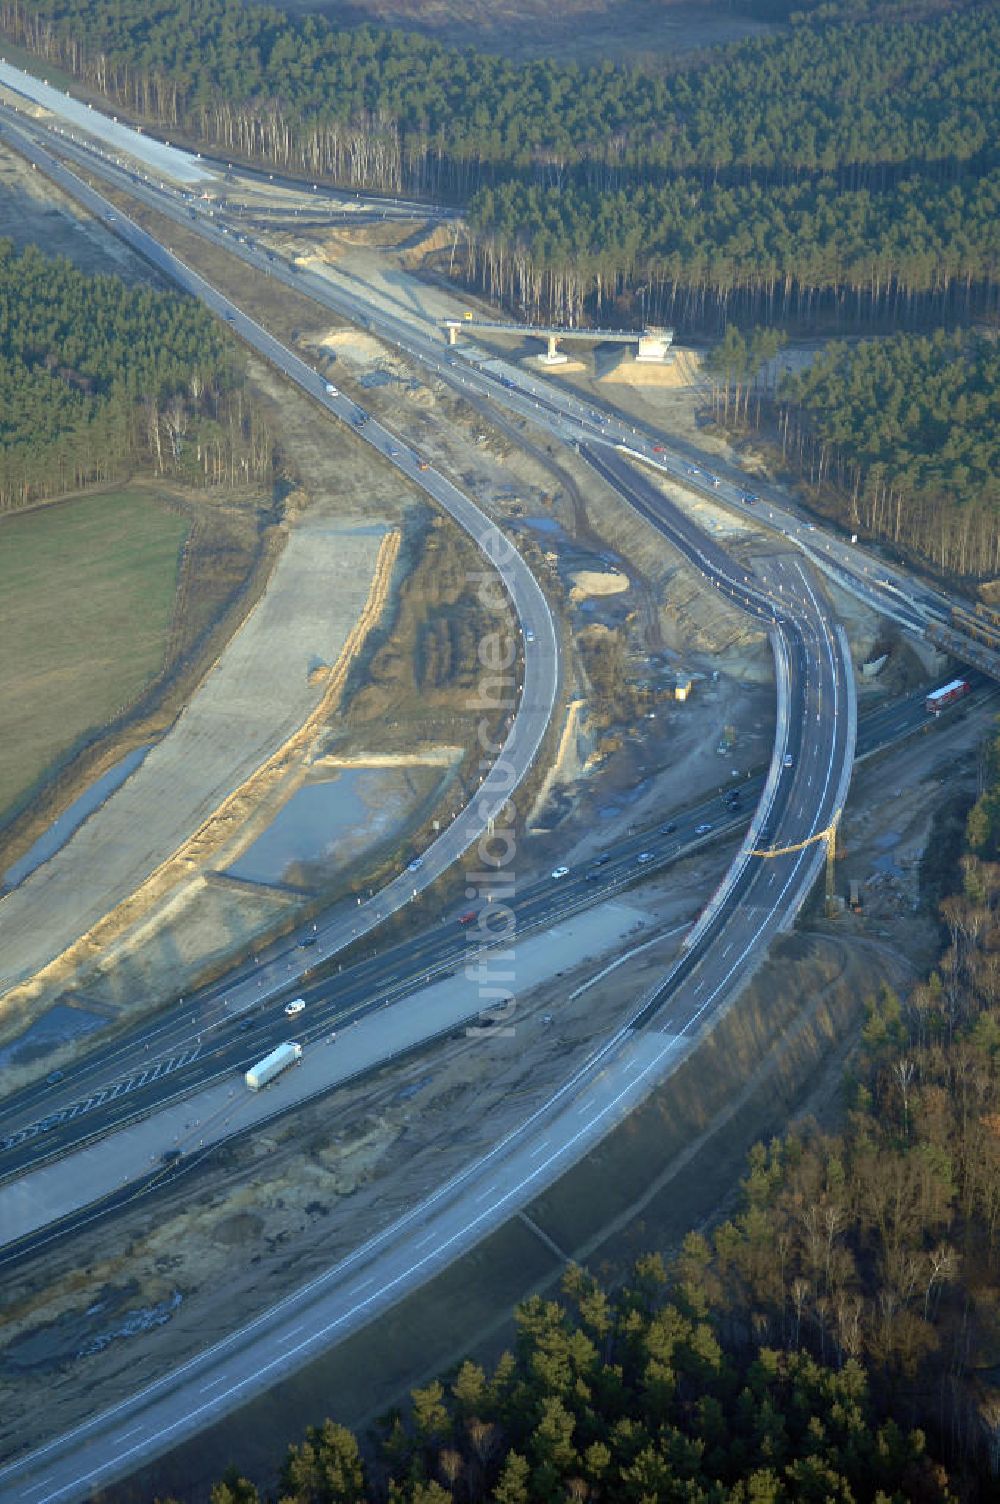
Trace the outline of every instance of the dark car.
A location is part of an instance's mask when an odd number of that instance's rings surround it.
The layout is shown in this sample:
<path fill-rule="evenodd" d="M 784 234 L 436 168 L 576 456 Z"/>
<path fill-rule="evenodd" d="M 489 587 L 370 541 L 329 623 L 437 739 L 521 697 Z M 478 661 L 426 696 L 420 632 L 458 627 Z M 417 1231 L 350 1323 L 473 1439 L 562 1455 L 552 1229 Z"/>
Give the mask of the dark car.
<path fill-rule="evenodd" d="M 677 828 L 677 823 L 674 821 L 669 821 L 661 827 L 661 833 L 666 834 L 672 834 L 676 832 Z"/>
<path fill-rule="evenodd" d="M 50 1073 L 45 1079 L 45 1084 L 50 1085 L 55 1085 L 64 1080 L 64 1071 L 56 1070 Z"/>
<path fill-rule="evenodd" d="M 160 1157 L 162 1163 L 166 1165 L 173 1164 L 182 1159 L 182 1150 L 175 1148 L 163 1152 Z"/>

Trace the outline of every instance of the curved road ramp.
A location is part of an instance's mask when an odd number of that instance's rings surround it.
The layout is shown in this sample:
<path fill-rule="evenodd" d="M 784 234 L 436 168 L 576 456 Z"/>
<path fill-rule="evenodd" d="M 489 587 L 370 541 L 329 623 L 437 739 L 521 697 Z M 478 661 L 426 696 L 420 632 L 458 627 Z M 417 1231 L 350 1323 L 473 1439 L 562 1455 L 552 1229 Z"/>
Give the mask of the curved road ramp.
<path fill-rule="evenodd" d="M 768 577 L 747 582 L 726 560 L 704 558 L 709 577 L 770 628 L 778 662 L 779 726 L 768 782 L 751 831 L 696 932 L 667 975 L 638 1000 L 628 1021 L 514 1131 L 369 1242 L 241 1329 L 127 1401 L 0 1471 L 3 1497 L 21 1504 L 77 1499 L 144 1464 L 239 1406 L 409 1294 L 503 1223 L 586 1154 L 678 1066 L 739 992 L 779 932 L 788 927 L 813 885 L 824 855 L 822 836 L 843 802 L 851 773 L 856 724 L 853 676 L 844 633 L 835 628 L 808 572 L 795 557 L 775 558 Z M 766 819 L 774 838 L 768 851 L 754 844 Z M 618 478 L 629 492 L 636 484 L 626 475 Z M 630 500 L 645 503 L 640 485 Z"/>
<path fill-rule="evenodd" d="M 671 1073 L 725 1009 L 807 897 L 823 858 L 823 841 L 845 797 L 852 764 L 856 721 L 853 678 L 844 635 L 835 626 L 807 565 L 787 553 L 750 576 L 650 487 L 619 457 L 563 413 L 538 416 L 559 439 L 592 445 L 586 456 L 629 505 L 647 516 L 696 564 L 712 587 L 724 590 L 772 635 L 783 703 L 769 781 L 752 830 L 694 935 L 667 975 L 637 1001 L 627 1022 L 596 1048 L 592 1057 L 500 1142 L 363 1246 L 238 1331 L 128 1400 L 0 1471 L 3 1499 L 32 1504 L 82 1498 L 199 1431 L 398 1301 L 490 1233 L 594 1146 Z M 537 751 L 536 730 L 548 722 L 555 682 L 555 632 L 536 583 L 523 581 L 510 557 L 498 564 L 538 650 L 526 651 L 524 697 L 506 751 L 518 776 Z M 434 880 L 503 805 L 512 785 L 487 778 L 482 793 L 430 850 L 436 854 L 414 878 L 414 889 Z M 343 398 L 323 396 L 314 373 L 234 309 L 239 332 L 333 412 L 351 421 Z M 487 554 L 492 537 L 480 513 L 441 476 L 417 474 L 416 459 L 407 452 L 395 462 L 473 532 Z M 232 306 L 133 226 L 125 230 L 153 260 L 220 311 Z M 371 926 L 408 900 L 409 877 L 390 885 L 371 912 Z M 396 449 L 392 434 L 369 422 L 365 435 L 381 455 Z M 50 160 L 45 169 L 78 197 L 83 185 Z M 92 192 L 91 207 L 104 216 L 114 212 Z"/>

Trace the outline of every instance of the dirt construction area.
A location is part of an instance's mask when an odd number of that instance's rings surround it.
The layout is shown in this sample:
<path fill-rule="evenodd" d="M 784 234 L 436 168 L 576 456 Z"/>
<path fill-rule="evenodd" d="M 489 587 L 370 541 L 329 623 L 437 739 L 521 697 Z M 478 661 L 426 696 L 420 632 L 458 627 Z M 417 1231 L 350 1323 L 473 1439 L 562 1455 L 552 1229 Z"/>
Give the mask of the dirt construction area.
<path fill-rule="evenodd" d="M 182 716 L 164 738 L 159 725 L 144 763 L 59 852 L 0 900 L 0 942 L 4 957 L 0 1036 L 10 1038 L 37 1014 L 44 997 L 32 1003 L 33 987 L 14 998 L 10 990 L 66 949 L 167 860 L 217 806 L 295 732 L 324 697 L 366 603 L 385 538 L 398 531 L 415 498 L 395 472 L 372 464 L 365 445 L 321 416 L 313 405 L 251 358 L 250 379 L 281 441 L 283 465 L 300 484 L 281 506 L 283 541 L 270 585 L 201 683 Z M 0 234 L 10 231 L 21 245 L 35 240 L 50 250 L 67 253 L 86 271 L 145 275 L 145 264 L 75 209 L 18 158 L 0 150 Z M 168 986 L 179 946 L 167 940 L 149 950 L 161 967 L 151 986 Z M 239 931 L 271 918 L 252 892 L 234 906 L 245 909 Z M 93 959 L 96 945 L 83 945 L 71 963 Z M 190 603 L 192 618 L 204 616 L 201 598 Z M 198 538 L 217 536 L 196 523 Z"/>
<path fill-rule="evenodd" d="M 380 539 L 368 519 L 330 519 L 318 508 L 306 512 L 292 528 L 265 594 L 203 682 L 169 735 L 150 752 L 140 767 L 49 861 L 0 901 L 0 940 L 8 981 L 37 973 L 133 891 L 202 824 L 208 815 L 303 723 L 323 691 L 315 669 L 334 666 L 368 595 Z"/>
<path fill-rule="evenodd" d="M 33 245 L 43 248 L 46 255 L 65 255 L 83 271 L 95 274 L 115 274 L 130 282 L 145 282 L 160 287 L 166 284 L 145 260 L 110 234 L 76 206 L 69 198 L 31 167 L 23 158 L 0 144 L 0 238 L 10 238 L 18 249 Z"/>
<path fill-rule="evenodd" d="M 694 914 L 729 858 L 721 843 L 627 895 L 664 934 L 609 973 L 605 962 L 556 957 L 561 972 L 519 999 L 516 1028 L 510 1037 L 460 1038 L 324 1099 L 208 1156 L 173 1186 L 115 1219 L 113 1239 L 100 1227 L 7 1276 L 0 1382 L 7 1432 L 28 1442 L 131 1390 L 358 1243 L 522 1118 L 610 1030 L 635 996 L 661 974 L 678 942 L 673 929 Z M 783 1128 L 790 1113 L 809 1111 L 831 1124 L 837 1117 L 844 1066 L 863 1003 L 883 978 L 904 992 L 937 953 L 938 926 L 921 899 L 919 856 L 938 840 L 942 790 L 968 801 L 975 790 L 976 748 L 990 718 L 984 709 L 860 767 L 849 803 L 838 883 L 876 873 L 888 852 L 902 874 L 895 897 L 832 921 L 809 915 L 774 954 L 699 1053 L 604 1145 L 486 1244 L 404 1305 L 267 1397 L 266 1412 L 253 1405 L 116 1497 L 137 1498 L 173 1491 L 197 1500 L 233 1458 L 251 1475 L 270 1482 L 285 1439 L 328 1414 L 354 1425 L 371 1419 L 411 1384 L 470 1350 L 488 1358 L 509 1335 L 509 1304 L 558 1278 L 565 1258 L 578 1258 L 613 1282 L 643 1249 L 665 1249 L 728 1201 L 749 1142 Z"/>
<path fill-rule="evenodd" d="M 6 1273 L 0 1380 L 5 1444 L 30 1445 L 120 1398 L 333 1262 L 519 1121 L 592 1050 L 671 961 L 679 936 L 719 880 L 735 845 L 721 841 L 627 895 L 659 938 L 610 970 L 574 955 L 554 956 L 551 976 L 520 997 L 512 1036 L 452 1038 L 209 1153 L 153 1195 Z M 858 772 L 844 821 L 839 886 L 857 877 L 866 896 L 860 912 L 828 922 L 816 909 L 776 951 L 694 1059 L 595 1153 L 473 1254 L 371 1328 L 117 1495 L 202 1498 L 230 1461 L 270 1485 L 286 1439 L 327 1415 L 359 1425 L 468 1350 L 486 1357 L 508 1338 L 511 1303 L 552 1282 L 572 1256 L 613 1281 L 640 1250 L 669 1247 L 731 1196 L 748 1145 L 805 1109 L 833 1121 L 846 1058 L 864 999 L 883 977 L 903 989 L 934 956 L 938 930 L 927 882 L 928 854 L 945 846 L 937 816 L 945 790 L 954 819 L 975 791 L 976 751 L 990 712 L 957 718 Z M 519 881 L 588 855 L 767 761 L 774 719 L 769 645 L 755 624 L 730 608 L 571 453 L 555 452 L 535 429 L 466 400 L 364 334 L 333 327 L 314 303 L 276 290 L 218 257 L 206 268 L 339 385 L 461 484 L 517 540 L 562 621 L 566 671 L 552 778 L 533 787 L 532 819 L 518 847 Z M 262 367 L 253 380 L 274 408 L 303 492 L 288 508 L 287 541 L 267 590 L 173 729 L 142 765 L 160 772 L 139 801 L 129 781 L 81 831 L 106 832 L 48 864 L 64 889 L 39 885 L 23 939 L 0 912 L 26 968 L 57 945 L 46 927 L 68 911 L 79 930 L 101 906 L 87 891 L 94 870 L 111 872 L 124 895 L 317 709 L 371 591 L 387 536 L 403 533 L 402 571 L 412 539 L 413 496 Z M 347 753 L 410 748 L 416 726 L 443 746 L 461 745 L 461 721 L 418 680 L 445 640 L 409 601 L 398 579 L 370 655 L 361 649 L 342 720 Z M 399 250 L 380 258 L 341 239 L 328 254 L 402 312 L 455 313 L 455 298 L 410 276 Z M 700 521 L 739 557 L 762 559 L 782 543 L 704 503 Z M 671 403 L 695 433 L 695 396 L 617 384 L 614 398 L 668 425 Z M 880 628 L 864 611 L 851 609 L 855 651 L 864 656 Z M 439 525 L 427 531 L 438 576 L 458 544 Z M 164 978 L 177 951 L 166 923 L 159 938 Z M 199 264 L 180 229 L 177 249 Z M 266 917 L 246 899 L 245 922 Z"/>
<path fill-rule="evenodd" d="M 601 814 L 600 836 L 607 841 L 629 822 L 628 804 L 655 788 L 654 799 L 681 803 L 731 776 L 715 752 L 721 738 L 745 769 L 769 755 L 771 654 L 763 633 L 704 583 L 571 452 L 557 447 L 521 419 L 509 420 L 492 405 L 466 400 L 435 375 L 360 329 L 332 325 L 317 304 L 235 264 L 179 227 L 170 227 L 181 253 L 303 353 L 322 372 L 456 482 L 508 532 L 535 571 L 565 626 L 566 698 L 583 700 L 580 740 L 552 791 L 558 800 L 581 777 L 596 790 L 600 777 L 621 794 L 620 815 L 610 806 Z M 363 229 L 307 235 L 275 233 L 272 244 L 320 269 L 325 265 L 396 315 L 423 327 L 457 313 L 456 290 L 427 283 L 414 273 L 429 245 L 439 247 L 448 234 L 382 225 L 375 234 Z M 605 629 L 638 696 L 610 706 L 579 649 L 586 633 Z M 387 718 L 380 735 L 403 747 L 423 713 L 418 697 Z M 692 673 L 696 686 L 688 705 L 673 705 L 673 677 Z M 726 536 L 738 548 L 752 548 L 760 534 L 734 523 Z M 691 392 L 665 394 L 691 406 Z M 548 861 L 548 847 L 539 844 L 538 861 Z M 584 788 L 567 795 L 570 808 Z"/>

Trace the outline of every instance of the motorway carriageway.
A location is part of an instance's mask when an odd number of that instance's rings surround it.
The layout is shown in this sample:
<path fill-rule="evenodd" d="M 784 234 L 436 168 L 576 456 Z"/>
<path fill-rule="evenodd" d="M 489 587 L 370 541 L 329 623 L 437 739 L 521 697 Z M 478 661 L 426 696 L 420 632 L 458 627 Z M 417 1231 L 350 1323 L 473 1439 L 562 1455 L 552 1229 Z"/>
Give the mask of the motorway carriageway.
<path fill-rule="evenodd" d="M 811 846 L 766 861 L 746 855 L 713 918 L 666 979 L 638 1002 L 631 1018 L 543 1105 L 491 1150 L 338 1265 L 167 1377 L 0 1471 L 5 1498 L 39 1504 L 80 1497 L 139 1465 L 247 1400 L 429 1279 L 549 1185 L 619 1123 L 687 1054 L 732 990 L 735 977 L 745 982 L 777 933 L 788 926 L 814 879 L 823 851 Z M 755 818 L 772 815 L 785 840 L 809 840 L 840 804 L 850 775 L 854 736 L 853 688 L 843 635 L 833 631 L 799 561 L 778 557 L 773 567 L 786 599 L 788 713 L 775 747 L 767 796 Z M 769 615 L 770 604 L 754 589 L 739 592 L 744 607 Z M 798 757 L 789 770 L 785 756 Z"/>
<path fill-rule="evenodd" d="M 251 1063 L 250 1044 L 259 1052 L 263 1039 L 233 1039 L 231 1014 L 258 1008 L 275 989 L 273 979 L 282 962 L 274 960 L 263 967 L 230 976 L 221 999 L 218 991 L 195 1012 L 165 1026 L 168 1037 L 155 1040 L 155 1057 L 146 1052 L 154 1038 L 142 1036 L 143 1058 L 136 1060 L 137 1046 L 133 1046 L 132 1072 L 125 1070 L 120 1057 L 111 1062 L 118 1082 L 108 1082 L 108 1061 L 95 1065 L 103 1080 L 93 1080 L 89 1093 L 81 1096 L 81 1072 L 74 1073 L 71 1101 L 48 1100 L 44 1116 L 12 1121 L 8 1110 L 0 1112 L 0 1176 L 18 1174 L 52 1154 L 60 1154 L 83 1139 L 124 1124 L 135 1116 L 231 1071 L 235 1063 Z M 644 512 L 700 570 L 725 584 L 738 603 L 766 624 L 784 616 L 786 632 L 797 636 L 797 628 L 777 590 L 767 596 L 765 584 L 744 574 L 720 547 L 709 539 L 682 513 L 661 498 L 613 452 L 603 455 L 584 449 L 583 454 L 630 502 Z M 336 1002 L 327 1006 L 317 1027 L 339 1026 L 384 1004 L 384 996 L 348 997 L 338 985 Z M 297 973 L 320 958 L 318 942 L 309 958 L 293 955 L 292 967 Z M 415 953 L 394 957 L 404 977 L 412 976 Z M 352 915 L 324 920 L 324 929 L 343 932 Z M 206 1038 L 220 1028 L 229 1034 L 229 1045 Z M 558 900 L 561 907 L 571 901 L 571 893 L 563 889 Z M 258 971 L 267 969 L 272 980 L 260 985 Z M 280 996 L 288 996 L 289 978 L 284 973 Z M 612 867 L 607 881 L 617 880 L 617 867 Z"/>
<path fill-rule="evenodd" d="M 238 973 L 227 982 L 225 990 L 230 1009 L 255 1008 L 260 1004 L 262 991 L 265 998 L 270 994 L 283 997 L 287 995 L 291 984 L 287 975 L 287 961 L 279 960 L 277 965 L 269 967 L 263 982 L 260 971 Z M 324 920 L 323 933 L 317 937 L 317 947 L 308 958 L 302 957 L 303 961 L 316 963 L 334 954 L 345 944 L 351 943 L 359 932 L 363 932 L 364 925 L 359 923 L 360 915 L 354 913 L 334 926 L 337 935 L 329 935 L 329 921 Z M 186 1065 L 185 1078 L 190 1080 L 194 1073 L 190 1067 L 197 1065 L 198 1074 L 210 1071 L 201 1049 L 196 1052 L 194 1059 L 190 1059 L 191 1045 L 191 1023 L 188 1022 L 187 1040 L 175 1039 L 170 1046 L 171 1053 L 168 1057 L 164 1052 L 167 1047 L 167 1041 L 157 1043 L 157 1056 L 181 1071 Z M 138 1096 L 133 1100 L 123 1100 L 130 1095 L 127 1090 L 119 1089 L 112 1103 L 105 1101 L 95 1103 L 99 1113 L 111 1114 L 103 1129 L 98 1127 L 98 1120 L 93 1120 L 94 1131 L 104 1131 L 109 1122 L 119 1122 L 132 1115 L 135 1110 L 146 1110 Z M 50 1121 L 56 1116 L 76 1121 L 78 1130 L 82 1125 L 79 1120 L 81 1116 L 76 1102 L 61 1105 L 50 1098 L 46 1102 L 47 1111 L 41 1120 L 36 1117 L 33 1122 L 50 1122 L 50 1127 L 45 1132 L 50 1135 L 59 1125 Z M 673 541 L 680 546 L 686 545 L 685 551 L 696 560 L 706 547 L 705 535 L 690 525 L 685 529 L 687 538 L 679 537 L 675 526 Z M 164 1070 L 156 1084 L 149 1088 L 159 1100 L 173 1093 L 179 1083 L 168 1079 L 174 1074 L 173 1070 Z M 405 902 L 411 881 L 418 890 L 428 885 L 431 877 L 430 871 L 422 869 L 417 879 L 404 875 L 398 882 Z M 24 1133 L 30 1138 L 37 1136 L 32 1131 L 32 1124 L 26 1124 L 22 1121 L 19 1125 L 11 1125 L 11 1130 L 4 1135 L 7 1141 Z M 206 1019 L 203 1014 L 195 1020 L 197 1031 L 202 1033 L 213 1027 L 211 1018 Z M 600 464 L 594 451 L 584 448 L 585 457 L 593 463 Z M 374 923 L 381 922 L 383 915 L 376 907 L 372 916 Z M 138 1080 L 145 1074 L 136 1064 L 134 1079 Z M 124 1063 L 120 1058 L 114 1062 L 120 1076 Z M 616 465 L 618 480 L 623 474 L 622 466 Z M 351 934 L 349 939 L 345 932 L 349 920 Z M 314 372 L 308 371 L 314 382 L 318 382 Z M 74 1087 L 79 1091 L 79 1083 L 75 1078 Z M 104 1083 L 96 1083 L 104 1087 L 108 1085 L 106 1077 Z M 664 507 L 678 517 L 682 515 Z M 18 1170 L 12 1164 L 11 1168 L 15 1174 Z M 607 461 L 604 474 L 608 476 Z M 0 1166 L 0 1174 L 4 1173 L 4 1167 Z M 287 354 L 283 354 L 277 358 L 284 359 Z M 171 199 L 171 206 L 177 208 Z M 243 992 L 237 991 L 242 986 Z M 438 357 L 439 351 L 433 353 Z M 387 903 L 386 912 L 390 909 Z M 235 989 L 237 996 L 232 995 Z"/>
<path fill-rule="evenodd" d="M 224 985 L 189 999 L 189 1006 L 160 1021 L 134 1027 L 125 1036 L 85 1057 L 55 1086 L 40 1082 L 0 1102 L 0 1183 L 193 1092 L 211 1082 L 238 1075 L 290 1034 L 280 1001 L 267 1003 L 238 1018 L 226 1007 Z M 557 884 L 547 875 L 503 896 L 516 916 L 518 937 L 524 937 L 573 912 L 602 902 L 687 857 L 697 848 L 745 832 L 764 785 L 763 773 L 731 781 L 725 793 L 739 792 L 739 809 L 732 809 L 720 793 L 618 842 L 600 859 L 581 863 Z M 441 921 L 388 948 L 348 962 L 340 974 L 288 985 L 308 1003 L 303 1023 L 296 1025 L 296 1036 L 308 1044 L 365 1016 L 474 961 L 486 940 L 477 922 L 462 927 L 457 919 L 468 907 L 457 903 Z M 859 722 L 856 761 L 920 732 L 936 734 L 948 724 L 930 720 L 924 707 L 925 692 L 920 690 L 871 712 Z M 273 957 L 284 966 L 309 960 L 309 932 L 304 946 L 286 940 Z M 995 698 L 995 686 L 983 676 L 969 675 L 974 694 L 964 703 L 970 708 Z M 700 824 L 711 824 L 711 833 L 695 834 Z M 653 853 L 648 864 L 636 860 L 644 852 Z"/>
<path fill-rule="evenodd" d="M 536 581 L 502 535 L 470 502 L 433 470 L 425 471 L 408 447 L 402 450 L 392 434 L 369 419 L 363 430 L 364 438 L 454 515 L 475 537 L 504 576 L 526 633 L 523 686 L 514 722 L 502 752 L 501 765 L 489 771 L 478 795 L 423 855 L 419 870 L 403 874 L 352 914 L 337 913 L 321 922 L 309 962 L 315 964 L 338 953 L 423 891 L 485 830 L 531 763 L 552 710 L 558 675 L 558 656 L 553 621 Z M 41 162 L 45 171 L 162 269 L 200 297 L 260 351 L 345 422 L 354 421 L 357 405 L 338 393 L 328 394 L 323 379 L 182 264 L 30 140 L 20 139 L 20 148 Z M 284 966 L 271 963 L 228 979 L 225 1003 L 232 1012 L 255 1008 L 272 996 L 286 996 L 290 979 Z M 172 1091 L 171 1073 L 160 1075 L 153 1090 Z M 183 1065 L 191 1044 L 190 1025 L 187 1046 L 172 1057 Z M 7 135 L 20 136 L 20 121 Z"/>
<path fill-rule="evenodd" d="M 223 215 L 164 186 L 140 178 L 98 150 L 0 108 L 0 115 L 21 130 L 27 145 L 51 143 L 116 186 L 268 274 L 278 278 L 343 317 L 398 345 L 465 396 L 498 402 L 551 433 L 562 442 L 610 442 L 623 445 L 693 493 L 747 515 L 752 510 L 744 500 L 750 485 L 761 485 L 676 439 L 665 443 L 591 401 L 584 401 L 552 382 L 527 375 L 517 365 L 443 345 L 443 335 L 408 304 L 403 317 L 373 299 L 372 291 L 341 269 L 298 270 L 264 248 L 248 242 L 231 211 L 225 228 Z M 948 621 L 950 602 L 938 592 L 887 564 L 883 560 L 800 517 L 786 499 L 764 486 L 752 508 L 753 522 L 788 538 L 831 577 L 865 603 L 920 636 L 930 621 Z"/>
<path fill-rule="evenodd" d="M 199 1014 L 192 1017 L 194 1030 L 203 1035 L 218 1024 L 218 1010 L 214 1018 L 203 1010 L 218 1002 L 219 993 L 225 991 L 230 1009 L 259 1008 L 261 993 L 284 998 L 296 984 L 294 976 L 290 981 L 287 972 L 287 951 L 282 951 L 275 965 L 268 969 L 263 987 L 260 970 L 239 971 L 221 988 L 199 1000 Z M 106 1131 L 108 1126 L 128 1119 L 137 1110 L 148 1110 L 146 1099 L 151 1092 L 155 1100 L 162 1100 L 174 1093 L 180 1084 L 169 1080 L 174 1071 L 163 1071 L 158 1082 L 131 1098 L 128 1090 L 118 1089 L 113 1102 L 95 1103 L 99 1117 L 91 1120 L 94 1131 Z M 186 1023 L 186 1039 L 174 1037 L 170 1040 L 155 1040 L 157 1058 L 174 1064 L 179 1072 L 186 1065 L 185 1079 L 207 1079 L 212 1073 L 212 1066 L 200 1046 L 192 1059 L 185 1059 L 192 1045 L 192 1022 L 190 1018 Z M 335 925 L 336 937 L 328 932 L 329 921 L 325 920 L 315 951 L 301 958 L 303 963 L 315 965 L 336 952 L 343 944 L 352 942 L 358 933 L 363 933 L 364 925 L 359 923 L 360 915 L 352 913 Z M 59 1098 L 45 1097 L 40 1094 L 36 1101 L 45 1100 L 46 1111 L 42 1118 L 34 1117 L 34 1123 L 47 1121 L 56 1115 L 76 1120 L 78 1130 L 83 1127 L 77 1101 L 61 1104 Z M 689 557 L 695 557 L 707 546 L 705 535 L 689 524 L 686 528 L 687 539 L 675 536 L 673 542 L 686 546 Z M 6 1119 L 7 1127 L 4 1136 L 8 1141 L 26 1131 L 29 1137 L 34 1138 L 31 1123 L 10 1124 L 9 1114 L 1 1109 L 0 1124 Z M 417 878 L 405 875 L 398 881 L 404 892 L 404 900 L 411 881 L 419 890 L 429 885 L 430 872 L 423 868 Z M 122 1054 L 116 1052 L 115 1060 L 109 1062 L 119 1079 L 127 1066 Z M 143 1076 L 142 1062 L 133 1062 L 134 1080 Z M 232 1059 L 228 1056 L 226 1061 L 217 1063 L 215 1069 L 232 1069 Z M 373 925 L 381 922 L 382 914 L 376 907 L 372 915 Z M 312 371 L 306 368 L 315 385 L 323 385 Z M 103 1081 L 93 1083 L 103 1089 L 108 1084 L 106 1072 Z M 594 463 L 595 453 L 584 449 L 585 456 Z M 45 1132 L 47 1138 L 59 1125 L 54 1123 Z M 237 1052 L 243 1061 L 247 1058 L 246 1048 Z M 301 279 L 289 277 L 290 284 L 298 286 Z M 75 1091 L 79 1091 L 79 1080 L 76 1074 L 73 1083 Z M 349 940 L 345 935 L 345 928 L 349 922 L 351 933 Z M 254 1039 L 241 1041 L 244 1046 L 253 1043 L 257 1037 L 255 1032 Z M 153 196 L 159 207 L 163 206 L 154 190 Z M 59 1153 L 60 1147 L 57 1133 L 54 1146 Z M 0 1164 L 0 1175 L 5 1174 L 6 1166 Z M 440 359 L 440 351 L 434 350 L 435 357 Z M 17 1169 L 12 1163 L 11 1170 L 17 1174 Z M 127 181 L 124 186 L 132 188 Z"/>
<path fill-rule="evenodd" d="M 324 916 L 317 930 L 313 964 L 340 952 L 415 899 L 497 822 L 502 826 L 508 802 L 533 763 L 553 714 L 560 675 L 559 643 L 546 598 L 530 569 L 496 525 L 444 476 L 429 467 L 380 424 L 369 418 L 358 432 L 368 444 L 444 510 L 468 533 L 484 555 L 484 606 L 495 596 L 497 575 L 502 582 L 522 630 L 522 655 L 519 666 L 483 676 L 497 698 L 509 692 L 512 717 L 498 757 L 484 758 L 484 773 L 478 790 L 421 855 L 419 866 L 402 873 L 351 912 Z M 180 285 L 195 295 L 269 361 L 347 426 L 355 424 L 357 404 L 337 392 L 330 394 L 315 371 L 156 242 L 40 148 L 22 138 L 18 148 L 39 161 L 48 176 Z M 264 964 L 252 975 L 230 980 L 227 999 L 232 1009 L 250 1008 L 286 989 L 289 979 L 285 969 Z M 8 907 L 29 899 L 30 878 L 10 896 Z M 46 937 L 54 956 L 63 946 Z M 4 134 L 8 140 L 19 134 L 8 125 Z M 0 928 L 7 913 L 0 905 Z M 19 979 L 7 977 L 8 988 Z"/>

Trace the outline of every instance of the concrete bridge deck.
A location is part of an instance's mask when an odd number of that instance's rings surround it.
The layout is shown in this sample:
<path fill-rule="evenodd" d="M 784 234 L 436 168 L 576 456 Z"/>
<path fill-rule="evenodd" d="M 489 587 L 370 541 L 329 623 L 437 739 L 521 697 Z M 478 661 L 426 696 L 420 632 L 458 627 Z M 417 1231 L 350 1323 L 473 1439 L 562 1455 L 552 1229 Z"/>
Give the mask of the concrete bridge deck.
<path fill-rule="evenodd" d="M 575 328 L 547 325 L 541 326 L 466 318 L 444 320 L 449 345 L 455 345 L 459 332 L 539 338 L 547 342 L 547 352 L 538 358 L 544 363 L 552 365 L 565 363 L 568 357 L 557 349 L 560 341 L 633 344 L 637 346 L 636 360 L 647 362 L 664 362 L 673 339 L 674 329 L 647 326 L 640 330 L 607 329 L 580 327 Z"/>

